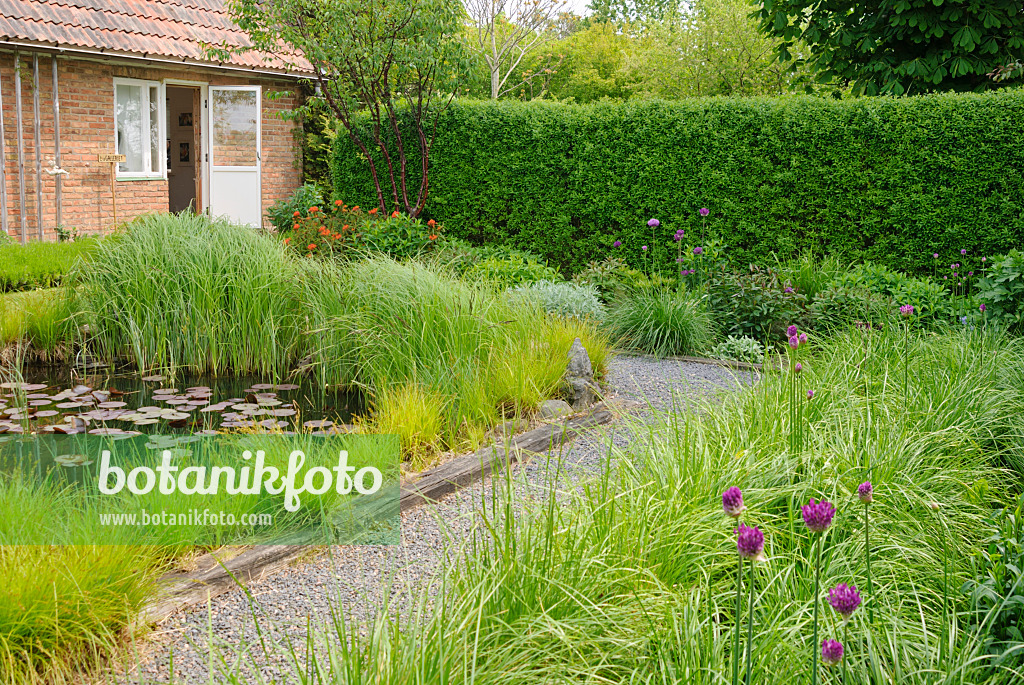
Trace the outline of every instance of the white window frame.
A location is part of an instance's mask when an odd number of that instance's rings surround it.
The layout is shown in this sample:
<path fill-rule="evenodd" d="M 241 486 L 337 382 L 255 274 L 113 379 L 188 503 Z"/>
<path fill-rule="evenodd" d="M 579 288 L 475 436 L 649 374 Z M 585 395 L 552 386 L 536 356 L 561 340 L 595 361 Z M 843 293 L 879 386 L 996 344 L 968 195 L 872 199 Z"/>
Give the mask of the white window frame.
<path fill-rule="evenodd" d="M 159 81 L 114 77 L 112 91 L 114 112 L 113 151 L 117 150 L 117 86 L 122 85 L 140 86 L 143 99 L 143 111 L 147 114 L 142 118 L 146 130 L 142 140 L 149 141 L 151 133 L 149 129 L 150 88 L 157 87 L 158 108 L 157 113 L 158 139 L 161 143 L 166 144 L 166 104 L 165 85 Z M 117 180 L 150 180 L 167 179 L 166 156 L 163 152 L 164 148 L 160 145 L 159 150 L 158 171 L 121 171 L 118 166 L 116 176 Z M 143 166 L 147 169 L 152 169 L 151 149 L 149 145 L 145 145 L 143 151 Z"/>

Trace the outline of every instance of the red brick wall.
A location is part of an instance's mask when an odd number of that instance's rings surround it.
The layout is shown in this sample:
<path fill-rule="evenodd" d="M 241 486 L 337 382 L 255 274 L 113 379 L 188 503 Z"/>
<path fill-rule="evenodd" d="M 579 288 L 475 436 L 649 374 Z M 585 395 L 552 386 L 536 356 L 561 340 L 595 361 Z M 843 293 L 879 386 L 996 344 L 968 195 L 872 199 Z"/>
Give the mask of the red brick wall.
<path fill-rule="evenodd" d="M 110 164 L 97 161 L 98 154 L 114 153 L 114 109 L 113 78 L 119 77 L 149 80 L 179 79 L 218 85 L 262 85 L 262 202 L 264 211 L 274 202 L 291 194 L 302 183 L 301 148 L 295 136 L 295 123 L 279 116 L 296 105 L 295 96 L 269 98 L 270 93 L 295 90 L 295 81 L 229 75 L 211 69 L 129 66 L 90 61 L 62 56 L 57 58 L 60 113 L 61 167 L 69 172 L 62 180 L 62 223 L 86 233 L 109 232 L 113 226 L 110 183 Z M 0 91 L 4 128 L 4 167 L 6 175 L 8 234 L 19 237 L 19 227 L 27 224 L 28 239 L 38 238 L 33 103 L 32 55 L 21 52 L 21 73 L 25 200 L 24 223 L 19 198 L 16 114 L 13 52 L 0 53 Z M 120 180 L 116 182 L 118 223 L 146 212 L 168 211 L 167 179 L 149 180 Z M 50 55 L 39 54 L 40 148 L 44 170 L 53 166 L 54 143 L 52 97 L 52 64 Z M 42 179 L 43 239 L 56 239 L 55 178 L 43 172 Z"/>

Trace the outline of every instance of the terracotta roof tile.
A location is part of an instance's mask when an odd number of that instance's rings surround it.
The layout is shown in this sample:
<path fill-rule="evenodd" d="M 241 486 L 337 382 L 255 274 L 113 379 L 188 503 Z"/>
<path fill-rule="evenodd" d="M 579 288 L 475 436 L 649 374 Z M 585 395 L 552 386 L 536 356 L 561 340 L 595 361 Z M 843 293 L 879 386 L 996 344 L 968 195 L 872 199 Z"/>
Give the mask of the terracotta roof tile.
<path fill-rule="evenodd" d="M 204 54 L 204 45 L 243 47 L 249 44 L 246 36 L 232 21 L 223 0 L 0 0 L 0 41 L 22 41 L 152 57 L 209 62 Z M 282 46 L 281 54 L 272 56 L 253 52 L 232 56 L 227 65 L 308 74 L 308 64 Z"/>

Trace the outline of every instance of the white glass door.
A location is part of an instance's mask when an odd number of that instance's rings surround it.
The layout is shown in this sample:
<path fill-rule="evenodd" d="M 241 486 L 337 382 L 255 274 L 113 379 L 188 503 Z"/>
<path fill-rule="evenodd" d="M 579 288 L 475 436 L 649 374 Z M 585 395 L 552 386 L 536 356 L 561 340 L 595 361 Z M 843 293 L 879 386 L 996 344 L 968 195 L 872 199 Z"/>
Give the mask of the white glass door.
<path fill-rule="evenodd" d="M 222 216 L 238 223 L 258 227 L 262 225 L 260 162 L 261 118 L 260 103 L 261 91 L 259 86 L 209 86 L 210 192 L 210 213 L 215 217 Z"/>

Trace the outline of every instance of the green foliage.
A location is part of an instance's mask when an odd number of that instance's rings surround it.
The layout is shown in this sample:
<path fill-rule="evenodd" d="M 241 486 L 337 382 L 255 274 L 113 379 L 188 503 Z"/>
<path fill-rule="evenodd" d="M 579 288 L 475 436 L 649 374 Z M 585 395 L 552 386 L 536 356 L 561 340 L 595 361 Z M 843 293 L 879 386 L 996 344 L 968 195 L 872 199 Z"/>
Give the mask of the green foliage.
<path fill-rule="evenodd" d="M 721 270 L 713 274 L 708 283 L 709 308 L 730 334 L 750 337 L 767 342 L 773 342 L 785 339 L 785 331 L 788 326 L 794 324 L 806 326 L 808 317 L 806 296 L 786 285 L 773 270 L 752 265 L 746 273 L 739 273 Z"/>
<path fill-rule="evenodd" d="M 862 324 L 869 324 L 874 327 L 883 325 L 894 317 L 897 308 L 888 297 L 876 293 L 862 286 L 842 285 L 833 284 L 819 292 L 810 308 L 815 327 L 825 331 L 842 331 L 853 325 Z"/>
<path fill-rule="evenodd" d="M 990 536 L 972 554 L 973 577 L 964 582 L 962 590 L 969 598 L 969 629 L 976 634 L 983 645 L 984 653 L 994 656 L 994 665 L 1020 664 L 1024 656 L 1024 554 L 1024 497 L 1019 497 L 1014 505 L 997 510 L 990 515 L 985 527 L 990 531 Z"/>
<path fill-rule="evenodd" d="M 829 255 L 821 259 L 817 258 L 813 253 L 805 252 L 799 257 L 783 263 L 776 262 L 775 270 L 783 281 L 812 300 L 846 270 L 835 256 Z"/>
<path fill-rule="evenodd" d="M 508 294 L 516 298 L 523 298 L 537 302 L 543 310 L 550 314 L 568 318 L 599 320 L 605 319 L 606 309 L 598 297 L 597 289 L 592 286 L 583 286 L 572 283 L 541 280 L 536 282 L 511 289 Z"/>
<path fill-rule="evenodd" d="M 610 302 L 618 297 L 624 297 L 637 292 L 674 287 L 678 282 L 674 279 L 670 279 L 657 274 L 650 275 L 640 270 L 629 267 L 624 260 L 616 257 L 608 257 L 600 262 L 591 262 L 580 272 L 573 277 L 573 283 L 595 286 L 603 302 Z"/>
<path fill-rule="evenodd" d="M 810 63 L 823 78 L 852 82 L 855 93 L 900 95 L 940 90 L 976 90 L 997 85 L 987 74 L 1024 56 L 1024 17 L 1018 0 L 988 0 L 968 3 L 961 0 L 861 0 L 856 3 L 839 3 L 822 6 L 817 0 L 774 0 L 762 4 L 759 10 L 762 30 L 773 39 L 780 39 L 779 56 L 788 60 L 795 41 L 799 40 L 810 47 Z"/>
<path fill-rule="evenodd" d="M 291 230 L 295 220 L 294 212 L 298 211 L 303 215 L 307 214 L 310 208 L 316 206 L 322 207 L 324 201 L 323 194 L 315 183 L 305 183 L 288 198 L 274 203 L 267 211 L 268 217 L 279 234 Z"/>
<path fill-rule="evenodd" d="M 615 253 L 636 269 L 645 266 L 640 247 L 652 241 L 647 219 L 659 217 L 663 228 L 651 247 L 664 274 L 675 277 L 673 233 L 682 227 L 690 238 L 701 223 L 697 209 L 709 207 L 708 235 L 727 241 L 733 265 L 772 264 L 771 250 L 784 260 L 809 252 L 851 263 L 865 260 L 913 273 L 931 273 L 933 253 L 957 256 L 962 247 L 974 254 L 996 254 L 1024 241 L 1024 191 L 1018 172 L 1024 166 L 1024 91 L 1005 90 L 986 94 L 944 94 L 902 99 L 883 98 L 840 101 L 806 97 L 577 104 L 457 101 L 439 120 L 439 133 L 431 153 L 431 196 L 424 215 L 443 219 L 449 236 L 487 244 L 504 244 L 536 253 L 567 274 L 608 256 L 616 239 L 624 243 Z M 331 167 L 336 194 L 351 202 L 374 203 L 375 192 L 365 161 L 347 139 L 339 139 Z"/>
<path fill-rule="evenodd" d="M 1009 253 L 991 259 L 984 275 L 977 281 L 977 299 L 986 305 L 985 318 L 1012 330 L 1019 330 L 1024 322 L 1024 253 L 1012 249 Z"/>
<path fill-rule="evenodd" d="M 62 283 L 66 275 L 80 259 L 88 259 L 90 254 L 97 248 L 98 241 L 91 238 L 81 238 L 72 242 L 30 242 L 23 246 L 12 241 L 0 242 L 0 292 L 52 287 Z"/>
<path fill-rule="evenodd" d="M 363 224 L 358 238 L 366 250 L 400 259 L 407 259 L 423 255 L 436 250 L 441 239 L 441 228 L 434 220 L 426 221 L 396 212 L 389 216 L 372 219 Z"/>
<path fill-rule="evenodd" d="M 833 286 L 840 290 L 845 289 L 849 291 L 866 290 L 891 302 L 890 309 L 909 304 L 915 307 L 915 322 L 926 325 L 932 325 L 942 322 L 949 323 L 958 312 L 957 303 L 946 288 L 928 280 L 911 277 L 883 266 L 874 264 L 860 264 L 841 274 L 833 281 Z"/>
<path fill-rule="evenodd" d="M 637 292 L 617 302 L 609 313 L 606 322 L 607 328 L 617 344 L 623 348 L 661 356 L 684 354 L 703 354 L 710 350 L 714 342 L 714 327 L 711 316 L 699 299 L 688 293 L 663 290 Z"/>
<path fill-rule="evenodd" d="M 750 337 L 729 335 L 726 340 L 718 344 L 712 352 L 712 357 L 718 359 L 739 361 L 753 363 L 761 362 L 764 358 L 765 348 L 755 339 Z"/>
<path fill-rule="evenodd" d="M 560 280 L 560 275 L 556 270 L 541 263 L 535 259 L 518 254 L 513 254 L 506 257 L 489 257 L 477 262 L 464 272 L 467 279 L 487 282 L 502 288 L 531 284 L 541 281 L 553 281 Z"/>

